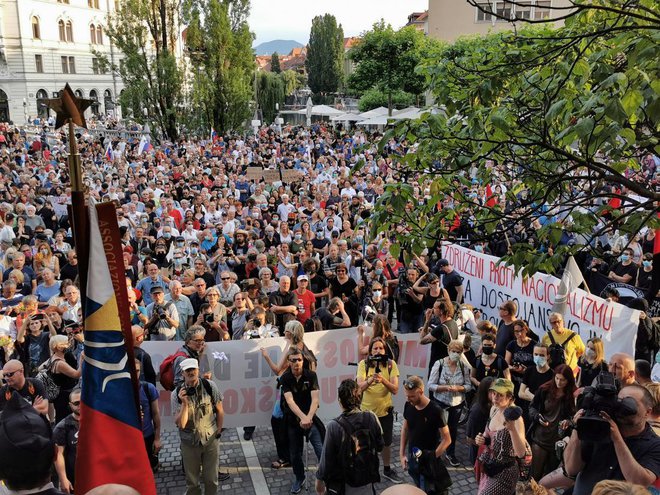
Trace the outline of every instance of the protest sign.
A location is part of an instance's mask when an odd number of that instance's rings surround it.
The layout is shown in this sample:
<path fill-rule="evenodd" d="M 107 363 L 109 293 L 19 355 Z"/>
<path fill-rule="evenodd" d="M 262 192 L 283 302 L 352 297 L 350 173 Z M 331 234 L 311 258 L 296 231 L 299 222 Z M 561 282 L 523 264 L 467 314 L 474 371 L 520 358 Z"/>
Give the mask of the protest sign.
<path fill-rule="evenodd" d="M 287 344 L 284 338 L 217 342 L 208 343 L 202 359 L 206 361 L 212 371 L 213 379 L 223 394 L 223 405 L 225 413 L 225 427 L 234 427 L 256 425 L 269 426 L 274 403 L 279 397 L 275 377 L 262 355 L 261 347 L 267 351 L 274 362 L 278 363 Z M 337 389 L 343 378 L 355 378 L 358 367 L 348 364 L 360 361 L 357 345 L 357 333 L 355 328 L 309 333 L 305 335 L 305 343 L 315 354 L 318 360 L 317 372 L 320 386 L 320 406 L 318 414 L 324 421 L 339 416 L 340 410 L 337 400 Z M 418 343 L 418 334 L 399 335 L 400 350 L 399 365 L 401 379 L 412 375 L 427 377 L 430 346 L 423 346 Z M 154 368 L 158 369 L 165 357 L 177 351 L 182 342 L 144 342 L 141 347 L 151 355 Z M 163 425 L 173 425 L 173 419 L 170 402 L 171 392 L 161 390 L 159 403 Z M 400 386 L 400 392 L 394 398 L 395 411 L 402 414 L 405 396 Z"/>
<path fill-rule="evenodd" d="M 260 167 L 247 167 L 246 174 L 246 178 L 249 180 L 261 181 L 263 174 L 263 169 Z"/>
<path fill-rule="evenodd" d="M 518 317 L 527 321 L 530 327 L 540 337 L 549 330 L 548 316 L 552 310 L 560 280 L 553 276 L 541 273 L 525 278 L 516 273 L 514 267 L 499 263 L 499 258 L 470 250 L 454 244 L 444 244 L 442 254 L 464 278 L 464 302 L 483 310 L 484 318 L 490 320 L 497 325 L 499 321 L 497 307 L 507 300 L 514 300 L 518 306 Z M 623 305 L 605 300 L 597 295 L 588 293 L 581 289 L 575 289 L 568 296 L 568 308 L 564 318 L 566 327 L 579 334 L 584 342 L 593 337 L 600 337 L 605 344 L 605 353 L 608 357 L 617 352 L 624 352 L 633 355 L 639 318 L 639 311 L 631 309 Z"/>

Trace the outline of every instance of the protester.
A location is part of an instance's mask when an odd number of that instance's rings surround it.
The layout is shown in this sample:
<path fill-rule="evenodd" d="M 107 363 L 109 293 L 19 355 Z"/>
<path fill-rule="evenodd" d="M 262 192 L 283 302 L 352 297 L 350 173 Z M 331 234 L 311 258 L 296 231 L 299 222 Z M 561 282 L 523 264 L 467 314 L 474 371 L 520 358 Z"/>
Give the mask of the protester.
<path fill-rule="evenodd" d="M 159 393 L 155 385 L 140 379 L 139 386 L 139 397 L 140 403 L 139 407 L 142 426 L 142 431 L 148 456 L 152 470 L 156 472 L 159 468 L 158 452 L 160 451 L 162 446 L 161 439 L 161 422 L 159 404 L 158 406 Z M 142 364 L 140 360 L 135 358 L 136 373 L 140 376 Z"/>
<path fill-rule="evenodd" d="M 586 345 L 585 352 L 578 360 L 579 372 L 577 383 L 579 387 L 590 386 L 598 375 L 603 372 L 608 370 L 608 365 L 605 359 L 604 346 L 602 339 L 595 337 L 588 340 Z"/>
<path fill-rule="evenodd" d="M 4 380 L 6 384 L 0 388 L 0 411 L 4 410 L 6 404 L 15 392 L 23 399 L 42 415 L 46 416 L 49 411 L 49 403 L 46 397 L 46 391 L 41 381 L 30 377 L 26 377 L 23 363 L 17 360 L 9 360 L 4 366 L 2 371 Z"/>
<path fill-rule="evenodd" d="M 564 319 L 561 314 L 554 312 L 549 314 L 549 321 L 552 328 L 544 335 L 541 341 L 544 345 L 548 346 L 550 351 L 550 365 L 554 367 L 566 363 L 576 374 L 578 370 L 577 365 L 577 360 L 585 352 L 585 346 L 580 336 L 564 327 Z M 553 358 L 553 350 L 551 346 L 559 346 L 563 352 L 563 357 L 557 358 Z"/>
<path fill-rule="evenodd" d="M 72 414 L 70 414 L 57 423 L 53 431 L 53 440 L 56 446 L 55 468 L 59 481 L 59 487 L 65 494 L 73 493 L 73 488 L 75 484 L 75 464 L 77 452 L 78 436 L 80 425 L 81 393 L 81 389 L 75 388 L 68 393 L 68 406 Z"/>

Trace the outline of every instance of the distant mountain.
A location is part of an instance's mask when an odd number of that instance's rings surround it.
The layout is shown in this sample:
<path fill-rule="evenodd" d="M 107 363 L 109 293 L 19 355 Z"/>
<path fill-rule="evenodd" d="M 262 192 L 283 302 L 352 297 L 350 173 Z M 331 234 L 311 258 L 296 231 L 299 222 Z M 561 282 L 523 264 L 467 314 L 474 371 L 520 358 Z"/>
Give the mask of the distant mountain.
<path fill-rule="evenodd" d="M 303 44 L 293 40 L 273 40 L 271 41 L 262 43 L 254 47 L 253 49 L 257 55 L 271 55 L 276 52 L 280 55 L 286 55 L 290 53 L 293 48 L 305 46 Z"/>

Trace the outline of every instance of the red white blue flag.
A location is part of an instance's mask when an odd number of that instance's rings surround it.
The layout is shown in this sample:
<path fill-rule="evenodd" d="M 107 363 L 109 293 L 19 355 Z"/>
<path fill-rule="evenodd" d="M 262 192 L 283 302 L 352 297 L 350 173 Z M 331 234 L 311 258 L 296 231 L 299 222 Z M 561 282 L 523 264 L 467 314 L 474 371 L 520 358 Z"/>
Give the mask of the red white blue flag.
<path fill-rule="evenodd" d="M 109 143 L 106 149 L 105 155 L 108 160 L 114 160 L 114 152 L 111 143 Z"/>
<path fill-rule="evenodd" d="M 85 352 L 82 379 L 81 417 L 77 451 L 75 492 L 83 494 L 100 485 L 115 484 L 130 486 L 143 495 L 156 495 L 156 489 L 143 438 L 138 410 L 137 389 L 123 261 L 115 209 L 113 203 L 95 204 L 89 206 L 89 263 L 84 314 Z"/>

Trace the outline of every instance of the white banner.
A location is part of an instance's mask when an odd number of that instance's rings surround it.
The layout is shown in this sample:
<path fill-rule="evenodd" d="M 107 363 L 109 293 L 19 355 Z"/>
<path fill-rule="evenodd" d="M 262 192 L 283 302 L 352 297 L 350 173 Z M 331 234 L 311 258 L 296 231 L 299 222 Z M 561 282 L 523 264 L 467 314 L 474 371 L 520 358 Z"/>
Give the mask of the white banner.
<path fill-rule="evenodd" d="M 445 244 L 443 248 L 443 256 L 464 277 L 465 301 L 484 312 L 484 319 L 488 319 L 497 325 L 499 323 L 498 306 L 509 299 L 515 301 L 518 306 L 518 317 L 527 321 L 531 329 L 540 337 L 549 330 L 548 316 L 552 310 L 560 280 L 553 276 L 541 273 L 525 278 L 516 274 L 514 267 L 499 263 L 499 258 L 481 253 L 453 244 Z M 633 355 L 640 312 L 617 303 L 607 301 L 581 289 L 576 289 L 569 294 L 567 311 L 564 317 L 566 327 L 579 334 L 584 342 L 593 337 L 599 337 L 604 341 L 605 353 L 608 358 L 614 353 L 623 352 Z"/>
<path fill-rule="evenodd" d="M 208 343 L 202 358 L 212 371 L 213 379 L 224 396 L 225 428 L 255 425 L 270 425 L 270 418 L 277 395 L 275 376 L 261 354 L 261 347 L 266 348 L 273 362 L 278 363 L 286 344 L 284 337 L 265 339 L 218 342 Z M 324 421 L 339 416 L 340 410 L 337 400 L 337 388 L 343 379 L 356 377 L 357 367 L 347 363 L 359 361 L 357 345 L 357 332 L 355 328 L 309 333 L 305 335 L 305 343 L 314 353 L 318 360 L 317 372 L 320 388 L 320 406 L 318 414 Z M 405 400 L 402 383 L 406 376 L 416 375 L 427 378 L 430 346 L 418 345 L 418 334 L 398 335 L 400 346 L 399 367 L 401 376 L 399 392 L 394 399 L 395 412 L 402 413 Z M 165 357 L 174 353 L 181 347 L 182 342 L 144 342 L 141 347 L 150 354 L 156 372 Z M 161 419 L 164 425 L 173 425 L 170 403 L 170 392 L 160 390 Z"/>

